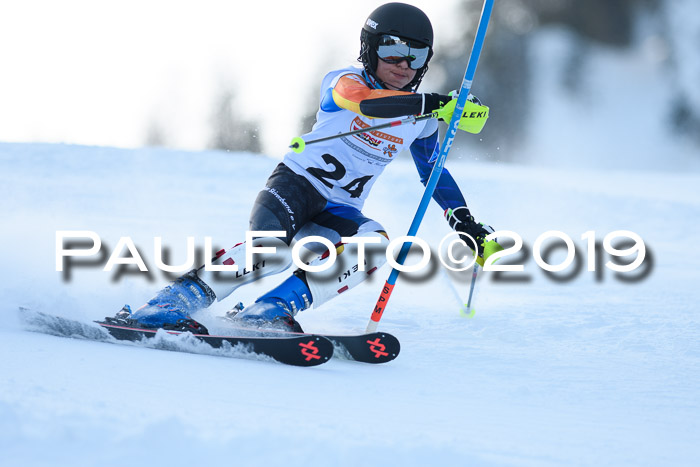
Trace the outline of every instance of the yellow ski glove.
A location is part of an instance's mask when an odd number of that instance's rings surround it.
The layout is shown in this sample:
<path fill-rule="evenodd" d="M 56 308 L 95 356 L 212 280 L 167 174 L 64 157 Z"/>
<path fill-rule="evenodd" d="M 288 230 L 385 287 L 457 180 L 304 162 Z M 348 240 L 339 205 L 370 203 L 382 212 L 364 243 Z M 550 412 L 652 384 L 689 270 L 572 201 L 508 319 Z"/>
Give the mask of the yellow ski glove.
<path fill-rule="evenodd" d="M 481 132 L 489 116 L 489 107 L 482 105 L 480 101 L 474 96 L 470 94 L 466 103 L 459 123 L 457 128 L 470 133 L 477 134 Z M 439 119 L 449 123 L 453 115 L 457 99 L 453 98 L 450 102 L 436 110 Z"/>

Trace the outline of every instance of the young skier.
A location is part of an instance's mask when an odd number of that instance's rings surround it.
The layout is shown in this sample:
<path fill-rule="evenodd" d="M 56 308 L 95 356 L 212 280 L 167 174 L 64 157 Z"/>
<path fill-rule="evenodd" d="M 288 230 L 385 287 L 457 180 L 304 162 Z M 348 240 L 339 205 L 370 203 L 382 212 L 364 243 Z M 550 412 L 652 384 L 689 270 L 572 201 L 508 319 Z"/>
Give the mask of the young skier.
<path fill-rule="evenodd" d="M 415 123 L 333 139 L 306 147 L 302 153 L 289 152 L 274 170 L 254 203 L 249 221 L 249 231 L 276 231 L 278 236 L 259 236 L 217 254 L 213 264 L 219 266 L 238 265 L 239 273 L 219 272 L 226 280 L 215 280 L 214 272 L 201 267 L 182 276 L 133 313 L 127 305 L 116 318 L 144 327 L 185 330 L 207 334 L 206 328 L 191 318 L 193 313 L 227 297 L 239 287 L 268 275 L 282 272 L 291 266 L 290 243 L 310 235 L 322 235 L 336 246 L 343 273 L 335 277 L 298 269 L 279 285 L 233 316 L 232 320 L 242 326 L 273 327 L 301 331 L 295 317 L 297 313 L 312 306 L 317 307 L 360 283 L 385 262 L 385 255 L 367 256 L 364 264 L 359 264 L 355 244 L 341 244 L 341 237 L 370 237 L 384 249 L 390 242 L 381 224 L 361 214 L 363 204 L 381 172 L 404 149 L 410 149 L 422 183 L 426 184 L 432 168 L 432 158 L 439 152 L 438 123 L 434 118 Z M 370 13 L 361 31 L 360 67 L 350 67 L 328 73 L 323 79 L 316 124 L 303 140 L 316 139 L 382 123 L 382 119 L 424 114 L 437 110 L 443 120 L 450 121 L 454 107 L 448 95 L 417 93 L 417 89 L 428 68 L 433 52 L 433 29 L 427 16 L 415 6 L 389 2 Z M 477 241 L 478 254 L 482 254 L 482 242 L 492 229 L 475 221 L 458 186 L 445 168 L 432 198 L 445 210 L 446 220 L 454 230 L 468 234 Z M 253 271 L 242 270 L 246 260 L 246 248 L 268 249 L 256 255 Z M 486 108 L 471 96 L 466 107 L 483 112 Z M 311 266 L 324 264 L 330 251 L 311 261 Z M 473 131 L 478 133 L 485 122 L 484 117 Z"/>

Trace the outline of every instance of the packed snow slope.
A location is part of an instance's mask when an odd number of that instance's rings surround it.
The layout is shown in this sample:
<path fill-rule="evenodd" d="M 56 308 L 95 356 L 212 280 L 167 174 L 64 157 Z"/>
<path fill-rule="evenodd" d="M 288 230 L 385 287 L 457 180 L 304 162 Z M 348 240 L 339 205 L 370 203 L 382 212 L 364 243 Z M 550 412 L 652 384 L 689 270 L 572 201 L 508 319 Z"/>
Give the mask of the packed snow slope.
<path fill-rule="evenodd" d="M 169 280 L 155 268 L 153 238 L 160 235 L 171 252 L 169 264 L 184 263 L 187 235 L 201 248 L 207 235 L 221 248 L 243 241 L 252 201 L 278 160 L 223 152 L 190 153 L 155 149 L 134 150 L 43 144 L 0 144 L 0 203 L 2 226 L 0 361 L 0 449 L 3 466 L 62 465 L 436 465 L 696 465 L 700 457 L 700 320 L 698 316 L 700 255 L 700 173 L 545 169 L 513 165 L 448 162 L 478 219 L 519 234 L 529 250 L 510 259 L 525 265 L 522 273 L 481 273 L 473 319 L 460 317 L 459 306 L 467 294 L 469 273 L 447 274 L 441 265 L 400 277 L 380 327 L 402 341 L 402 354 L 391 364 L 373 366 L 335 360 L 311 370 L 267 362 L 182 353 L 56 337 L 28 331 L 18 320 L 19 305 L 87 321 L 114 314 L 125 302 L 138 307 Z M 365 213 L 383 224 L 393 239 L 406 233 L 423 190 L 414 168 L 404 155 L 387 169 L 367 202 Z M 389 270 L 385 267 L 366 283 L 322 307 L 299 314 L 300 323 L 309 331 L 356 332 L 363 330 Z M 595 272 L 587 271 L 585 232 L 594 231 L 597 241 L 618 229 L 634 231 L 644 240 L 648 256 L 639 271 L 617 275 L 603 264 L 611 258 L 604 252 Z M 56 271 L 56 234 L 58 230 L 90 230 L 100 235 L 105 256 L 89 265 L 70 269 L 70 277 Z M 547 276 L 534 262 L 532 248 L 538 236 L 553 229 L 572 237 L 582 267 Z M 120 238 L 131 237 L 152 272 L 117 275 L 101 270 Z M 245 288 L 197 317 L 207 325 L 219 326 L 218 317 L 239 300 L 248 303 L 283 277 Z M 434 248 L 449 231 L 437 205 L 432 205 L 418 234 Z M 553 264 L 563 261 L 564 249 L 557 249 L 548 260 Z"/>

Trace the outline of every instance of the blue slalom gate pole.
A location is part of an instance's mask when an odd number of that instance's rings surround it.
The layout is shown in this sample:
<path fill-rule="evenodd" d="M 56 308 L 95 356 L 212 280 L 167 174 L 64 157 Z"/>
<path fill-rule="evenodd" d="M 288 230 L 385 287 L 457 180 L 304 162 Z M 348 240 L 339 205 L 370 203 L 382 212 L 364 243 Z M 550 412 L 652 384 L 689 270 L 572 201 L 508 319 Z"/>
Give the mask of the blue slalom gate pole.
<path fill-rule="evenodd" d="M 433 168 L 418 208 L 410 227 L 407 236 L 412 237 L 417 233 L 444 167 L 446 159 L 456 136 L 460 119 L 470 91 L 484 42 L 493 6 L 495 0 L 485 0 L 482 10 L 474 42 L 453 114 L 448 126 L 448 129 Z M 384 286 L 370 318 L 367 328 L 367 333 L 375 332 L 379 323 L 400 273 L 399 269 L 394 268 Z M 412 242 L 404 242 L 397 258 L 397 263 L 403 266 L 411 246 Z"/>

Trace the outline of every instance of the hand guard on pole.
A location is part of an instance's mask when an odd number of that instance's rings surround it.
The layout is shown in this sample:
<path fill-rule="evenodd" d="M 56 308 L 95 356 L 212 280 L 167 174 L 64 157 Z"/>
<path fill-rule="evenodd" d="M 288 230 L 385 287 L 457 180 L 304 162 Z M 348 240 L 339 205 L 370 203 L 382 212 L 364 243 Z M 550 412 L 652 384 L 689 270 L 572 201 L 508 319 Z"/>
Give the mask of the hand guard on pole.
<path fill-rule="evenodd" d="M 478 98 L 470 94 L 464 107 L 458 126 L 459 129 L 473 134 L 479 134 L 484 127 L 489 116 L 489 107 L 482 105 Z M 446 122 L 450 121 L 454 112 L 456 103 L 456 99 L 452 99 L 443 106 L 436 110 L 438 118 Z"/>

